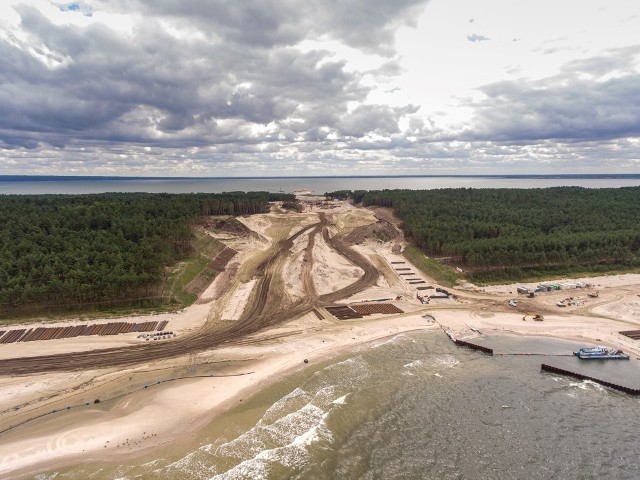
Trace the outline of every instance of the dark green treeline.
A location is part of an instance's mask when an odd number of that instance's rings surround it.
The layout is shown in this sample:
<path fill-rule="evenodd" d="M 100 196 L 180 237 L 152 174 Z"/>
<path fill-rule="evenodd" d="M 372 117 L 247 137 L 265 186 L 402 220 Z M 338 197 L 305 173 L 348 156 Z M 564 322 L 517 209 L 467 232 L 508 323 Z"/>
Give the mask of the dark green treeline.
<path fill-rule="evenodd" d="M 403 228 L 408 238 L 428 255 L 443 258 L 449 263 L 468 269 L 471 277 L 480 280 L 493 280 L 514 279 L 556 272 L 594 272 L 618 269 L 631 269 L 640 265 L 640 188 L 588 189 L 577 187 L 561 187 L 540 189 L 446 189 L 419 191 L 409 190 L 334 192 L 333 197 L 351 196 L 364 205 L 390 206 L 403 221 Z"/>
<path fill-rule="evenodd" d="M 209 215 L 240 215 L 260 213 L 267 210 L 269 200 L 293 200 L 293 195 L 276 195 L 265 192 L 235 192 L 220 194 L 171 194 L 115 193 L 91 195 L 0 195 L 0 308 L 4 311 L 18 311 L 25 307 L 60 306 L 77 306 L 149 298 L 161 298 L 165 267 L 193 253 L 193 226 Z"/>

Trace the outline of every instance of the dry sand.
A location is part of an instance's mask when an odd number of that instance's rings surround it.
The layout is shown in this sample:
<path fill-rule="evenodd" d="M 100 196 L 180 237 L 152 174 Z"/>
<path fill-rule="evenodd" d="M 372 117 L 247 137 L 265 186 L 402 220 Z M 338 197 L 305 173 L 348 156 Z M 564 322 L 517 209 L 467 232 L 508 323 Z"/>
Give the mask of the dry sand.
<path fill-rule="evenodd" d="M 210 421 L 216 415 L 284 375 L 363 344 L 403 332 L 437 328 L 434 323 L 415 314 L 400 317 L 344 323 L 327 323 L 319 330 L 315 326 L 303 333 L 298 329 L 305 327 L 294 324 L 282 327 L 282 331 L 293 330 L 299 333 L 282 341 L 273 341 L 258 345 L 216 350 L 216 357 L 251 360 L 243 361 L 235 376 L 177 380 L 128 395 L 106 411 L 91 405 L 67 412 L 63 410 L 51 415 L 46 419 L 5 434 L 0 449 L 0 475 L 16 472 L 36 471 L 42 467 L 53 468 L 60 463 L 96 460 L 118 461 L 123 456 L 178 440 Z M 2 382 L 4 394 L 1 398 L 3 406 L 24 400 L 28 395 L 19 396 L 23 387 L 31 394 L 46 384 L 52 389 L 65 388 L 68 382 L 60 374 L 27 382 L 23 379 L 9 379 Z"/>
<path fill-rule="evenodd" d="M 57 409 L 55 413 L 0 434 L 0 478 L 13 477 L 82 461 L 102 460 L 113 461 L 180 440 L 263 387 L 292 372 L 319 361 L 382 339 L 405 332 L 445 329 L 460 337 L 476 335 L 475 328 L 487 333 L 505 333 L 523 335 L 544 335 L 621 347 L 636 357 L 640 356 L 640 343 L 618 334 L 623 330 L 640 329 L 640 275 L 618 275 L 582 279 L 594 288 L 542 294 L 533 299 L 525 299 L 515 294 L 516 284 L 482 288 L 470 285 L 455 291 L 457 298 L 422 305 L 416 298 L 415 287 L 394 272 L 394 262 L 403 261 L 420 278 L 435 287 L 437 283 L 423 275 L 401 256 L 392 252 L 390 243 L 366 241 L 355 247 L 383 271 L 377 285 L 343 302 L 403 297 L 394 303 L 408 313 L 390 316 L 378 315 L 361 320 L 339 321 L 324 312 L 324 320 L 309 314 L 262 334 L 287 334 L 278 340 L 264 340 L 251 345 L 227 347 L 199 354 L 197 358 L 174 359 L 127 369 L 47 374 L 0 378 L 0 426 L 3 430 L 14 422 Z M 154 320 L 169 320 L 168 328 L 180 335 L 200 327 L 217 312 L 229 312 L 229 316 L 237 319 L 249 286 L 228 278 L 226 282 L 236 282 L 222 298 L 215 283 L 202 295 L 201 302 L 180 312 L 153 316 Z M 0 358 L 96 349 L 138 342 L 134 333 L 115 337 L 94 337 L 0 345 Z M 240 269 L 252 264 L 283 232 L 296 230 L 274 228 L 278 218 L 288 218 L 277 213 L 242 218 L 243 223 L 259 234 L 252 238 L 228 239 L 228 244 L 239 251 L 235 261 Z M 314 253 L 316 287 L 321 294 L 354 282 L 358 270 L 336 254 L 317 236 Z M 188 378 L 155 385 L 162 373 L 194 363 L 227 362 L 223 377 Z M 375 221 L 370 211 L 360 211 L 343 202 L 330 211 L 333 234 L 344 234 L 354 227 Z M 294 247 L 292 257 L 283 270 L 291 297 L 300 297 L 301 253 L 309 238 L 303 234 Z M 89 405 L 67 411 L 63 405 L 77 405 L 80 400 L 104 395 L 108 399 L 110 392 L 128 393 L 133 376 L 148 379 L 150 387 L 127 394 L 107 405 Z M 556 302 L 571 295 L 582 302 L 577 306 L 557 308 Z M 297 215 L 307 225 L 316 220 L 317 207 L 309 207 L 306 215 Z M 523 320 L 524 313 L 544 312 L 544 321 Z M 520 300 L 517 308 L 508 307 L 510 297 Z M 126 317 L 125 321 L 146 321 L 148 317 Z M 596 290 L 600 293 L 596 299 L 586 294 Z"/>

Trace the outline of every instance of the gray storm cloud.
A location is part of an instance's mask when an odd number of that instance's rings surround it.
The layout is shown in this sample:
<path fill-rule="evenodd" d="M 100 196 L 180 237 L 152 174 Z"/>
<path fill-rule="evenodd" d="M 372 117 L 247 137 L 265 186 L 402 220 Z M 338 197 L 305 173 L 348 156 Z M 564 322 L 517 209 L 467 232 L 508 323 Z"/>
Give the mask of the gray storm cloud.
<path fill-rule="evenodd" d="M 614 151 L 629 169 L 639 162 L 634 138 L 640 136 L 639 48 L 635 46 L 568 63 L 558 75 L 538 79 L 512 78 L 478 87 L 483 99 L 458 98 L 459 106 L 473 112 L 468 122 L 446 127 L 439 126 L 439 112 L 431 112 L 428 104 L 387 105 L 372 94 L 377 84 L 403 76 L 402 53 L 396 50 L 396 34 L 401 27 L 414 27 L 420 14 L 429 13 L 428 0 L 308 0 L 184 1 L 172 0 L 89 0 L 58 3 L 61 14 L 91 19 L 91 23 L 56 22 L 32 4 L 17 4 L 14 8 L 21 21 L 0 33 L 0 173 L 20 173 L 157 174 L 244 173 L 248 165 L 257 175 L 270 171 L 305 174 L 308 166 L 315 172 L 333 173 L 347 165 L 350 173 L 422 173 L 427 165 L 435 170 L 459 169 L 461 165 L 498 170 L 504 165 L 529 164 L 562 152 L 562 158 L 587 158 L 589 151 L 609 159 Z M 335 51 L 342 47 L 379 58 L 378 68 L 356 67 Z M 422 76 L 438 77 L 439 65 L 424 65 Z M 486 42 L 489 38 L 475 33 L 466 38 L 471 43 Z M 387 88 L 386 93 L 401 96 L 402 88 Z M 115 18 L 130 20 L 130 26 L 113 24 Z"/>

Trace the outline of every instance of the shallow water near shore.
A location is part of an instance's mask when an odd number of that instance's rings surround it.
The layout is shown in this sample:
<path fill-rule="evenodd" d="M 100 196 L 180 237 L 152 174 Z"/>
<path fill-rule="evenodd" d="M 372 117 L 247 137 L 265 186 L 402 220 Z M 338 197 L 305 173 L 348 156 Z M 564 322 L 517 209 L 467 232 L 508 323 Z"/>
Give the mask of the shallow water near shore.
<path fill-rule="evenodd" d="M 191 442 L 161 449 L 121 465 L 97 463 L 62 469 L 33 477 L 40 479 L 192 479 L 291 478 L 300 479 L 401 478 L 405 479 L 516 478 L 542 479 L 555 478 L 640 478 L 638 398 L 608 390 L 596 384 L 540 372 L 540 356 L 491 356 L 454 346 L 443 333 L 404 334 L 365 347 L 356 352 L 305 369 L 247 399 L 196 434 Z M 553 354 L 569 352 L 575 344 L 554 340 L 504 338 L 482 339 L 498 349 L 528 349 Z"/>

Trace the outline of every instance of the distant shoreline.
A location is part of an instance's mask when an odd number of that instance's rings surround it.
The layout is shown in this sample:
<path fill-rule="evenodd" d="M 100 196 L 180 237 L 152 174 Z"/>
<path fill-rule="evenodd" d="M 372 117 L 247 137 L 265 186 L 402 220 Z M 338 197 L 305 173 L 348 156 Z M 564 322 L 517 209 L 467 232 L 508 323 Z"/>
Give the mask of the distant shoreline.
<path fill-rule="evenodd" d="M 640 179 L 640 173 L 633 174 L 482 174 L 478 175 L 466 174 L 462 175 L 452 174 L 398 175 L 329 175 L 307 176 L 229 176 L 213 177 L 167 176 L 104 176 L 82 175 L 78 176 L 60 175 L 0 175 L 0 182 L 41 181 L 93 181 L 116 180 L 120 181 L 133 180 L 245 180 L 286 179 L 349 179 L 372 178 L 493 178 L 516 179 Z"/>
<path fill-rule="evenodd" d="M 607 174 L 469 175 L 326 176 L 242 177 L 171 177 L 109 176 L 0 175 L 0 195 L 88 194 L 133 192 L 142 193 L 194 193 L 253 192 L 261 191 L 290 193 L 306 189 L 319 196 L 329 192 L 348 190 L 355 191 L 363 190 L 372 191 L 389 189 L 413 190 L 481 188 L 534 189 L 560 187 L 579 187 L 592 189 L 634 187 L 640 187 L 640 173 L 634 174 Z"/>

